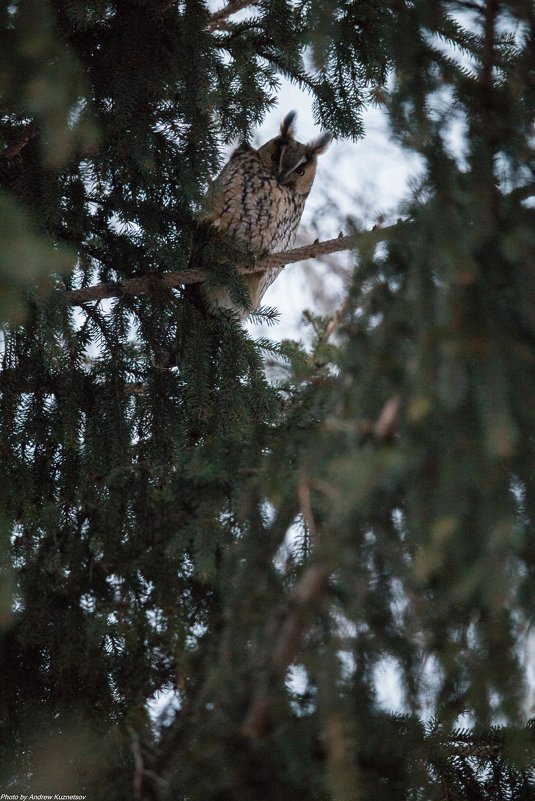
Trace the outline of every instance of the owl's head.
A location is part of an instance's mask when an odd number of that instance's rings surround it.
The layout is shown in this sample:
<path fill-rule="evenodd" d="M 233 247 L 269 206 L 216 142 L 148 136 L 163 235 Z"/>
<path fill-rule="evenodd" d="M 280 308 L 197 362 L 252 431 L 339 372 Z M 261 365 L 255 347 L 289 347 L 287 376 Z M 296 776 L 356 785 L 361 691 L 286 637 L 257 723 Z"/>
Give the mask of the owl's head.
<path fill-rule="evenodd" d="M 266 167 L 273 172 L 280 184 L 287 186 L 299 194 L 306 195 L 310 192 L 315 176 L 317 165 L 317 157 L 326 151 L 332 138 L 331 133 L 323 133 L 316 139 L 307 144 L 302 144 L 295 139 L 295 125 L 296 111 L 291 111 L 284 119 L 281 125 L 280 134 L 263 145 L 258 150 L 258 154 Z"/>

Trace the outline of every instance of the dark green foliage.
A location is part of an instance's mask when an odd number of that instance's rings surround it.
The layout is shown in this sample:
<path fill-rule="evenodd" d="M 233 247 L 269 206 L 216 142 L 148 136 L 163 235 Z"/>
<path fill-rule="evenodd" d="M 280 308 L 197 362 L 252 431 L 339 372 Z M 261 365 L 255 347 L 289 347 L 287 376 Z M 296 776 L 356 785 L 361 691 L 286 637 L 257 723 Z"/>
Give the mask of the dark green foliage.
<path fill-rule="evenodd" d="M 531 5 L 517 2 L 261 2 L 240 17 L 211 15 L 204 2 L 155 0 L 14 0 L 0 9 L 0 273 L 5 286 L 0 311 L 5 327 L 0 400 L 1 509 L 0 586 L 0 792 L 85 793 L 90 798 L 199 801 L 328 801 L 533 801 L 534 727 L 525 724 L 525 665 L 522 660 L 535 600 L 534 371 L 534 155 L 535 17 Z M 280 73 L 311 90 L 317 121 L 339 136 L 362 136 L 361 110 L 367 102 L 384 102 L 394 137 L 422 158 L 419 182 L 400 222 L 377 248 L 363 242 L 333 343 L 333 321 L 307 316 L 315 337 L 310 353 L 297 343 L 254 342 L 233 319 L 206 319 L 187 292 L 162 290 L 156 274 L 188 267 L 195 219 L 208 183 L 218 169 L 221 143 L 250 132 L 274 105 Z M 151 292 L 70 308 L 62 290 L 151 273 Z M 238 298 L 244 289 L 226 247 L 216 245 L 215 274 Z M 399 679 L 405 716 L 385 713 L 381 697 L 388 665 Z M 463 158 L 452 156 L 448 135 L 453 118 L 464 125 Z M 148 702 L 168 691 L 174 703 L 155 723 L 148 715 Z M 181 369 L 161 369 L 158 357 L 180 341 Z M 265 380 L 262 354 L 279 361 L 276 383 Z M 459 730 L 462 714 L 475 725 Z"/>

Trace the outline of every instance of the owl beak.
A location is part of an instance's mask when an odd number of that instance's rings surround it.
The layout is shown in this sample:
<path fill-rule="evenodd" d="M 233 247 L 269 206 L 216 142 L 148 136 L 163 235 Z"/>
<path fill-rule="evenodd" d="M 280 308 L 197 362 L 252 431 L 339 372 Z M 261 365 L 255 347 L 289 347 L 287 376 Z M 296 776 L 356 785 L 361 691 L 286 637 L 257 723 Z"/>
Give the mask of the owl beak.
<path fill-rule="evenodd" d="M 276 178 L 279 184 L 284 185 L 294 181 L 296 177 L 295 170 L 307 161 L 306 156 L 302 156 L 297 159 L 290 154 L 290 158 L 284 158 L 284 148 L 282 151 L 278 170 L 276 174 Z"/>
<path fill-rule="evenodd" d="M 283 185 L 290 179 L 291 171 L 287 169 L 287 165 L 285 163 L 285 152 L 286 148 L 284 146 L 281 148 L 281 152 L 278 166 L 278 170 L 276 174 L 276 179 L 279 183 Z"/>
<path fill-rule="evenodd" d="M 292 171 L 280 170 L 279 171 L 276 176 L 277 181 L 282 185 L 284 185 L 289 182 L 292 178 Z"/>

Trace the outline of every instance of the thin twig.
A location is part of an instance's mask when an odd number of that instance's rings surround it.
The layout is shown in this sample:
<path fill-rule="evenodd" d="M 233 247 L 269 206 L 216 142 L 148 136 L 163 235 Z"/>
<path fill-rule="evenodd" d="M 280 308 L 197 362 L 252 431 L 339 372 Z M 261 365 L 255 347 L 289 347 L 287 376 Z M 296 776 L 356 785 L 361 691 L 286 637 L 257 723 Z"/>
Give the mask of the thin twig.
<path fill-rule="evenodd" d="M 127 279 L 119 283 L 107 283 L 65 292 L 67 303 L 71 305 L 80 305 L 89 301 L 121 296 L 125 294 L 132 295 L 145 294 L 159 290 L 204 282 L 209 276 L 209 272 L 202 270 L 192 269 L 178 272 L 158 273 Z M 376 242 L 386 239 L 403 223 L 399 222 L 390 226 L 321 242 L 279 253 L 275 253 L 261 259 L 251 266 L 237 266 L 237 272 L 244 275 L 262 272 L 274 267 L 281 267 L 293 263 L 355 248 L 365 240 Z"/>
<path fill-rule="evenodd" d="M 451 737 L 444 743 L 448 751 L 448 756 L 462 758 L 466 759 L 471 758 L 486 760 L 490 760 L 499 755 L 503 745 L 496 743 L 478 743 L 475 736 L 471 742 L 460 743 L 456 737 Z"/>
<path fill-rule="evenodd" d="M 228 17 L 247 7 L 256 5 L 256 3 L 252 3 L 248 0 L 230 0 L 225 7 L 211 14 L 209 23 L 206 29 L 210 32 L 220 29 L 224 29 L 226 21 Z"/>
<path fill-rule="evenodd" d="M 317 528 L 312 508 L 311 499 L 310 485 L 307 479 L 303 478 L 298 485 L 298 496 L 303 517 L 306 528 L 313 542 L 317 543 Z"/>

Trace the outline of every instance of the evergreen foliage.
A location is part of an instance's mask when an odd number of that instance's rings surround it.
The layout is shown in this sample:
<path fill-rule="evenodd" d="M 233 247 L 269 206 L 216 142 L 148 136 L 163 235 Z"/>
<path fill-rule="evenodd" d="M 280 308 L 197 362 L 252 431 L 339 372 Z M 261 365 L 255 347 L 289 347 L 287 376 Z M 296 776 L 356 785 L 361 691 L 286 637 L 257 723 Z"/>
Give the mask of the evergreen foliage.
<path fill-rule="evenodd" d="M 533 725 L 527 721 L 524 655 L 535 604 L 535 399 L 534 226 L 535 9 L 524 0 L 266 1 L 213 13 L 199 0 L 13 0 L 0 9 L 0 267 L 4 329 L 0 408 L 3 531 L 0 596 L 0 793 L 85 793 L 89 799 L 244 801 L 298 798 L 302 801 L 490 801 L 535 799 Z M 314 344 L 254 342 L 232 319 L 205 320 L 183 296 L 159 288 L 158 273 L 187 268 L 196 215 L 219 164 L 220 145 L 238 135 L 247 137 L 273 106 L 281 73 L 311 91 L 317 121 L 340 137 L 362 137 L 361 110 L 370 102 L 385 104 L 394 136 L 421 159 L 421 173 L 401 222 L 378 248 L 363 240 L 333 345 L 333 321 L 309 316 Z M 153 274 L 153 292 L 70 308 L 63 290 Z M 382 710 L 377 691 L 387 665 L 396 665 L 407 714 L 398 717 Z M 180 370 L 159 368 L 158 354 L 178 337 L 185 342 Z M 464 155 L 456 159 L 448 146 L 452 121 L 464 127 Z M 164 691 L 174 699 L 156 722 L 149 717 L 148 703 Z M 218 274 L 238 296 L 244 287 L 222 258 Z M 279 363 L 279 382 L 267 382 L 262 355 L 268 350 Z"/>

